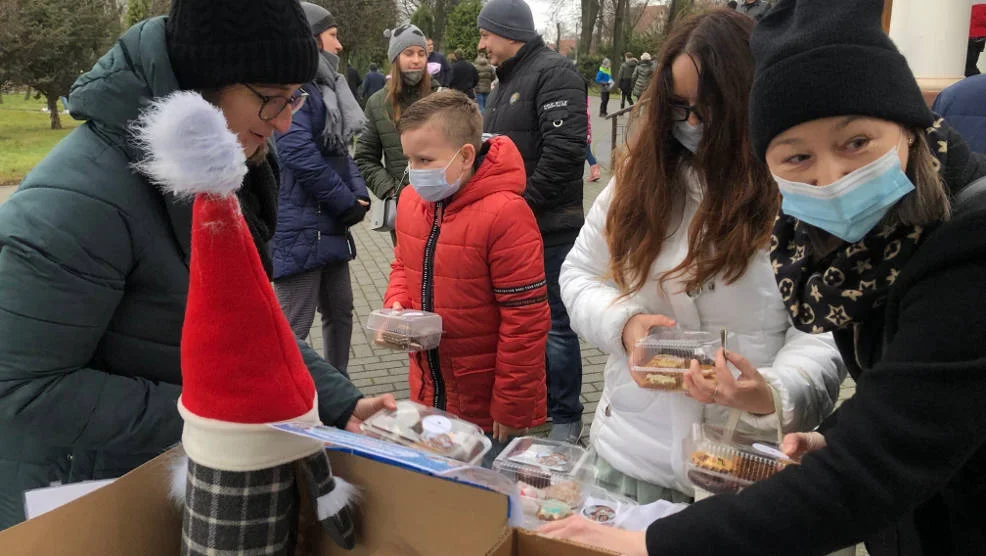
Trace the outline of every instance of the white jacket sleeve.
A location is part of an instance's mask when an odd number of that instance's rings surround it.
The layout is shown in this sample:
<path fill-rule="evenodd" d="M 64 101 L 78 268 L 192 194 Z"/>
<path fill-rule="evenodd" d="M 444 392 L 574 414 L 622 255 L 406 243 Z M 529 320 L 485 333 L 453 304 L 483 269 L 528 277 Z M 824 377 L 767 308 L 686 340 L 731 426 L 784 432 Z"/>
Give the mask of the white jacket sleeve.
<path fill-rule="evenodd" d="M 802 332 L 791 326 L 786 333 L 785 344 L 778 352 L 771 366 L 758 369 L 766 380 L 776 391 L 781 401 L 782 415 L 757 416 L 744 413 L 743 420 L 753 427 L 762 430 L 776 430 L 779 417 L 784 432 L 810 431 L 819 425 L 833 410 L 838 399 L 840 386 L 848 371 L 830 333 L 813 335 Z"/>
<path fill-rule="evenodd" d="M 561 296 L 570 318 L 572 329 L 596 347 L 610 354 L 625 354 L 622 339 L 622 332 L 627 321 L 634 315 L 647 312 L 643 306 L 633 302 L 632 298 L 620 300 L 620 292 L 609 276 L 610 256 L 605 235 L 605 224 L 614 189 L 614 182 L 612 179 L 595 201 L 576 241 L 563 264 L 559 279 Z"/>

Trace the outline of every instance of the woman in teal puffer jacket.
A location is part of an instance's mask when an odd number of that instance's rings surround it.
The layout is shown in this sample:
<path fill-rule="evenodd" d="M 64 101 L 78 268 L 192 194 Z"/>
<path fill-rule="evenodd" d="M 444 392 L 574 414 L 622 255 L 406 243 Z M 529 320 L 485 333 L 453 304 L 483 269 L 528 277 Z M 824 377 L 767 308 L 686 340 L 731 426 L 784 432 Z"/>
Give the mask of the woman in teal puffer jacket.
<path fill-rule="evenodd" d="M 23 520 L 23 491 L 51 484 L 120 476 L 177 443 L 183 426 L 176 405 L 181 389 L 179 342 L 187 297 L 192 205 L 163 193 L 132 168 L 147 155 L 131 133 L 131 123 L 153 100 L 182 89 L 199 91 L 220 108 L 252 162 L 239 198 L 250 230 L 269 269 L 266 246 L 276 225 L 276 173 L 272 157 L 265 157 L 266 142 L 275 129 L 288 129 L 292 110 L 304 102 L 298 86 L 314 77 L 318 53 L 300 9 L 267 8 L 263 19 L 253 12 L 272 0 L 246 5 L 228 0 L 174 0 L 171 18 L 156 18 L 137 24 L 73 86 L 70 98 L 74 117 L 87 121 L 67 136 L 25 179 L 18 190 L 0 210 L 0 530 Z M 357 429 L 359 421 L 389 401 L 383 398 L 363 399 L 357 389 L 306 345 L 299 345 L 316 384 L 322 422 Z M 221 64 L 208 53 L 231 45 Z"/>

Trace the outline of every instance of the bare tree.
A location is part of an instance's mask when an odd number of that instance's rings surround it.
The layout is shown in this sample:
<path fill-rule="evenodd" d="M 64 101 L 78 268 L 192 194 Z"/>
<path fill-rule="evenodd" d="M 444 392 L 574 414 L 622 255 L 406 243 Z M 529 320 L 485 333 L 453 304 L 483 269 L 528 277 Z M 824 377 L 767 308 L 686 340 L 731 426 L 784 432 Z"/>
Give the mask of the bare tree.
<path fill-rule="evenodd" d="M 593 33 L 600 15 L 601 9 L 601 0 L 581 0 L 581 29 L 578 50 L 578 54 L 581 55 L 589 53 L 592 46 Z"/>
<path fill-rule="evenodd" d="M 616 5 L 615 10 L 613 26 L 613 42 L 610 57 L 613 59 L 619 59 L 623 50 L 624 40 L 628 30 L 626 24 L 629 8 L 629 0 L 615 0 Z"/>

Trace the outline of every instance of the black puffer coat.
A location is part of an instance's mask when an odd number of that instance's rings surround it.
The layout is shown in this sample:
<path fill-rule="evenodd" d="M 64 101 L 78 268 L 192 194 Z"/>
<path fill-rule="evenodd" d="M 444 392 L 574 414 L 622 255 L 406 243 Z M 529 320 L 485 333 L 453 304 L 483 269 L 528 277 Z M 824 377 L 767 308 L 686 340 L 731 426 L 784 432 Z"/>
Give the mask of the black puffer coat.
<path fill-rule="evenodd" d="M 527 186 L 524 194 L 537 219 L 546 247 L 573 243 L 584 221 L 583 206 L 583 171 L 586 152 L 587 123 L 585 82 L 571 61 L 546 47 L 540 37 L 523 46 L 517 54 L 497 68 L 498 84 L 489 97 L 484 118 L 484 132 L 509 135 L 523 155 L 527 177 Z"/>

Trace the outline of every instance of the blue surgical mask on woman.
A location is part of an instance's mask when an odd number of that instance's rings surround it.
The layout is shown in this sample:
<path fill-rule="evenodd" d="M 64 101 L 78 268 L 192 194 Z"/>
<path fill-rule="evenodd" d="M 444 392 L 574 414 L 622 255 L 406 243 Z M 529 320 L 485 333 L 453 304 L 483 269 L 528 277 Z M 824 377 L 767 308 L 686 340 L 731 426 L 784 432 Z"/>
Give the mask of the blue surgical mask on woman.
<path fill-rule="evenodd" d="M 784 213 L 851 243 L 859 242 L 879 223 L 890 209 L 902 198 L 914 190 L 914 186 L 901 167 L 898 151 L 896 147 L 878 159 L 852 172 L 829 185 L 819 186 L 785 180 L 775 175 L 775 179 L 783 196 L 782 209 Z"/>
<path fill-rule="evenodd" d="M 700 143 L 704 132 L 704 124 L 693 125 L 686 121 L 674 122 L 672 132 L 674 137 L 687 149 L 694 154 L 698 149 Z"/>
<path fill-rule="evenodd" d="M 408 167 L 408 171 L 410 184 L 423 200 L 430 202 L 436 202 L 447 198 L 454 194 L 461 186 L 461 177 L 451 184 L 447 182 L 446 171 L 461 151 L 461 147 L 443 168 L 423 169 L 418 170 Z"/>

